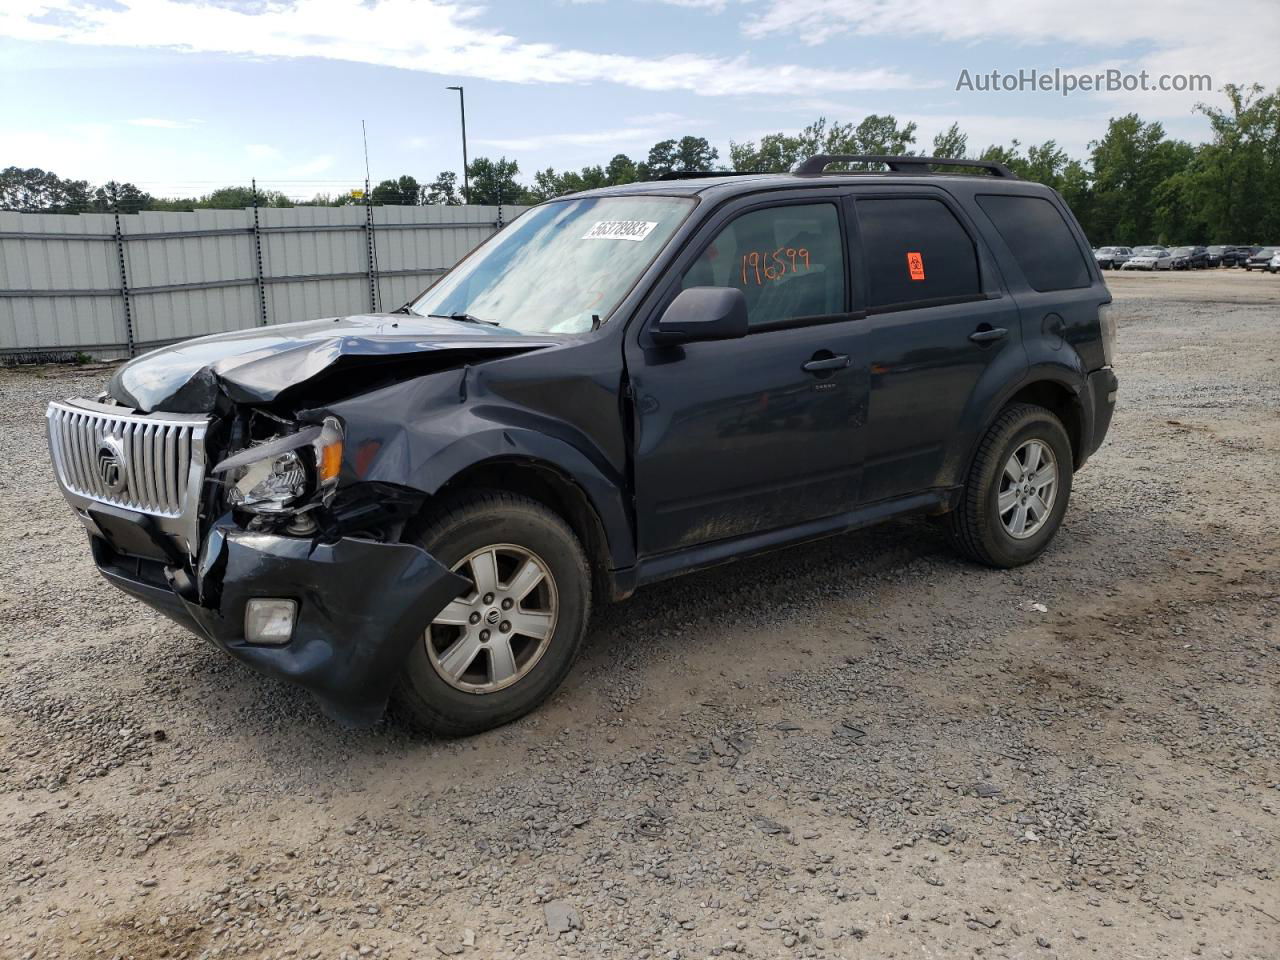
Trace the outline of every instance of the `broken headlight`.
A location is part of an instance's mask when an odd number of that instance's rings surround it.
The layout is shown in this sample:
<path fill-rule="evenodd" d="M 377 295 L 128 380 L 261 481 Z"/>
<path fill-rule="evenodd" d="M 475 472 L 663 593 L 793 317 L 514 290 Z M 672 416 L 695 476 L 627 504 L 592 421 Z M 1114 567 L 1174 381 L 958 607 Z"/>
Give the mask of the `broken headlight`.
<path fill-rule="evenodd" d="M 218 463 L 211 472 L 224 475 L 228 505 L 251 513 L 270 514 L 291 514 L 328 501 L 337 485 L 343 449 L 343 432 L 338 421 L 330 416 L 323 424 L 304 427 L 295 432 L 273 437 L 248 447 Z"/>

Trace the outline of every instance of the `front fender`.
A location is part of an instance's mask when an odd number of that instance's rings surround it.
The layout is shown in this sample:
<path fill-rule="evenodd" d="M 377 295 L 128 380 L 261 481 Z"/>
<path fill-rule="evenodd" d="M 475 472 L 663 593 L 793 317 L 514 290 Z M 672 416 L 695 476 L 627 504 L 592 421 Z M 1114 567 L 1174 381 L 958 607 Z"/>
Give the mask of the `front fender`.
<path fill-rule="evenodd" d="M 346 433 L 342 479 L 343 483 L 382 482 L 407 487 L 432 495 L 465 470 L 492 461 L 525 461 L 552 468 L 576 484 L 584 493 L 603 526 L 612 565 L 616 570 L 635 565 L 635 547 L 628 507 L 625 463 L 614 463 L 603 447 L 572 423 L 541 412 L 507 403 L 494 395 L 466 398 L 466 371 L 454 375 L 427 377 L 399 384 L 333 405 L 328 411 L 342 419 Z"/>

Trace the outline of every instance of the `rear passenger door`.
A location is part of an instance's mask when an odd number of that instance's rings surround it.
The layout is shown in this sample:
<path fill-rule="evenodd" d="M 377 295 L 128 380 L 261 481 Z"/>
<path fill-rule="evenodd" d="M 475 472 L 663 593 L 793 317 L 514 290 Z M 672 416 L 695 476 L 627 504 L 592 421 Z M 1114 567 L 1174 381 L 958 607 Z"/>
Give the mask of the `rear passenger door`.
<path fill-rule="evenodd" d="M 961 207 L 945 192 L 925 187 L 905 188 L 860 188 L 848 201 L 856 288 L 867 315 L 860 323 L 857 361 L 866 365 L 869 387 L 866 423 L 863 429 L 863 503 L 873 502 L 960 484 L 992 385 L 1007 385 L 1019 379 L 1026 366 L 1016 305 L 1004 292 L 993 258 Z"/>

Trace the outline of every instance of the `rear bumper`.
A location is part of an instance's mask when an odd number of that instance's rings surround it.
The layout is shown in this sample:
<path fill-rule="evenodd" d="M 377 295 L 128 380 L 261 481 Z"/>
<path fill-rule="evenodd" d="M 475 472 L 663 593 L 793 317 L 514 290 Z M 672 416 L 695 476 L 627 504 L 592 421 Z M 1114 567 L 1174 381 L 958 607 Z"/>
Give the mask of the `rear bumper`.
<path fill-rule="evenodd" d="M 1080 397 L 1085 415 L 1082 420 L 1082 434 L 1077 469 L 1103 444 L 1114 413 L 1118 390 L 1118 380 L 1112 368 L 1104 367 L 1088 375 L 1085 389 Z"/>
<path fill-rule="evenodd" d="M 228 524 L 217 524 L 204 541 L 195 572 L 118 551 L 110 542 L 121 517 L 90 531 L 95 561 L 106 579 L 262 673 L 297 684 L 311 692 L 325 713 L 349 725 L 366 725 L 379 719 L 411 646 L 434 616 L 469 585 L 417 546 L 347 538 L 328 545 L 305 539 L 244 531 Z M 247 643 L 244 633 L 245 605 L 254 597 L 294 599 L 298 607 L 292 638 L 281 647 Z"/>

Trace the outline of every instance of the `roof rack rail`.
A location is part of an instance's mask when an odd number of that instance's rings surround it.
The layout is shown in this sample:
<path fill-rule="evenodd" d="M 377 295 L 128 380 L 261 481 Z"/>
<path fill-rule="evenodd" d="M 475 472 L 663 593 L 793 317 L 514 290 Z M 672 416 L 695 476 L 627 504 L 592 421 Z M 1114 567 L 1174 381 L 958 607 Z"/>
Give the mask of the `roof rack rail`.
<path fill-rule="evenodd" d="M 799 163 L 792 172 L 801 175 L 813 175 L 823 173 L 828 165 L 835 163 L 883 163 L 891 172 L 913 174 L 931 174 L 935 166 L 977 168 L 986 170 L 998 177 L 1017 179 L 1017 175 L 1005 165 L 999 162 L 958 158 L 940 158 L 917 156 L 858 155 L 817 155 Z"/>

